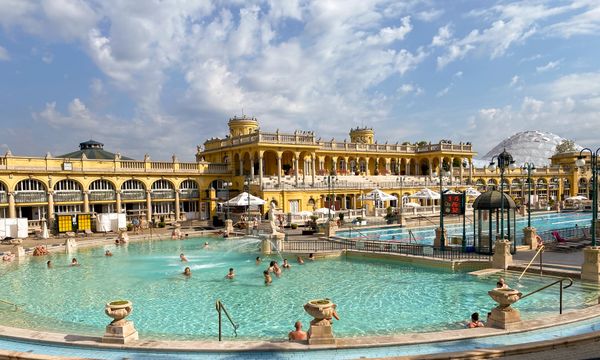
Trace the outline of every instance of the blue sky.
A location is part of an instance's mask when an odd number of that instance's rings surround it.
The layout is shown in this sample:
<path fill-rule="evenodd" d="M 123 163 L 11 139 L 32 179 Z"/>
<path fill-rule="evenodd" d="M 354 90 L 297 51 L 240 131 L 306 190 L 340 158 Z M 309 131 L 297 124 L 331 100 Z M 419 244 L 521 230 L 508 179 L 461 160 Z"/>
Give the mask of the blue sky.
<path fill-rule="evenodd" d="M 107 149 L 140 159 L 147 152 L 154 159 L 167 160 L 174 153 L 182 160 L 192 160 L 196 145 L 210 137 L 226 135 L 228 118 L 242 112 L 259 118 L 262 130 L 313 130 L 325 139 L 345 139 L 351 126 L 374 126 L 379 143 L 447 139 L 472 142 L 482 156 L 502 139 L 522 130 L 550 131 L 585 146 L 600 147 L 600 1 L 522 1 L 344 0 L 236 1 L 0 0 L 0 120 L 5 131 L 0 139 L 0 152 L 10 149 L 16 155 L 64 154 L 91 137 L 105 143 Z"/>

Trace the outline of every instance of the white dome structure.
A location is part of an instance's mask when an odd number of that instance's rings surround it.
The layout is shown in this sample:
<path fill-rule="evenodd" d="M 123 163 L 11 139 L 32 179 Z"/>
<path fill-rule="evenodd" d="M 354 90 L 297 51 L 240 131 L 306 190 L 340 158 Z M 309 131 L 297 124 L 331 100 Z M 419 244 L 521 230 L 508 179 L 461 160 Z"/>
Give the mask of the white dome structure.
<path fill-rule="evenodd" d="M 517 133 L 502 141 L 485 155 L 481 159 L 488 164 L 492 157 L 501 153 L 504 149 L 512 155 L 517 165 L 520 166 L 526 162 L 534 163 L 536 167 L 550 165 L 550 159 L 555 153 L 556 147 L 566 139 L 550 132 L 534 131 L 525 131 Z M 582 150 L 581 146 L 575 144 L 576 150 Z"/>

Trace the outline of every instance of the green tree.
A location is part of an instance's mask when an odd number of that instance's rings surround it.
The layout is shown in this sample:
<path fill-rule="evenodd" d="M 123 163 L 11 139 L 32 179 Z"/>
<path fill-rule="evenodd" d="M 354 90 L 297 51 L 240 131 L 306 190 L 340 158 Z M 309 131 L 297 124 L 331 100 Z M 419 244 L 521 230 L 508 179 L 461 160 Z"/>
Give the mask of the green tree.
<path fill-rule="evenodd" d="M 559 154 L 564 153 L 576 151 L 575 144 L 573 140 L 564 139 L 561 143 L 556 146 L 555 154 Z"/>

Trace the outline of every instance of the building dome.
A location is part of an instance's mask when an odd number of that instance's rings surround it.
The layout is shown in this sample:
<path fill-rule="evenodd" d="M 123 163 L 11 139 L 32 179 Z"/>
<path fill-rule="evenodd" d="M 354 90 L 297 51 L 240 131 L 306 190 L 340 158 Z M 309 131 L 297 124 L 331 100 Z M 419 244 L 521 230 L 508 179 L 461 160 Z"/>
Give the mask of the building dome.
<path fill-rule="evenodd" d="M 483 193 L 474 200 L 473 205 L 473 210 L 481 210 L 502 209 L 502 202 L 504 203 L 503 205 L 504 209 L 513 209 L 517 207 L 513 199 L 509 195 L 505 193 L 503 195 L 500 191 L 494 190 L 490 190 Z M 503 197 L 503 201 L 501 200 Z"/>
<path fill-rule="evenodd" d="M 104 144 L 90 139 L 90 140 L 83 142 L 79 144 L 80 150 L 73 152 L 57 156 L 59 158 L 81 159 L 85 155 L 85 159 L 106 160 L 113 160 L 117 157 L 123 160 L 134 160 L 128 157 L 117 154 L 104 150 Z"/>
<path fill-rule="evenodd" d="M 517 133 L 502 141 L 485 155 L 481 159 L 482 165 L 487 165 L 493 156 L 500 154 L 504 149 L 512 155 L 515 162 L 520 167 L 524 162 L 533 163 L 537 166 L 545 166 L 550 164 L 549 158 L 555 155 L 556 147 L 566 139 L 550 132 L 534 131 L 525 131 Z M 581 146 L 575 144 L 576 149 L 580 150 Z"/>
<path fill-rule="evenodd" d="M 374 142 L 374 130 L 371 128 L 363 127 L 365 128 L 360 128 L 356 127 L 358 128 L 351 129 L 349 134 L 351 142 L 354 143 L 373 144 Z"/>
<path fill-rule="evenodd" d="M 254 117 L 250 117 L 246 115 L 243 115 L 239 117 L 235 116 L 229 119 L 228 125 L 230 132 L 230 136 L 235 137 L 249 134 L 253 133 L 257 131 L 259 127 L 258 120 Z"/>

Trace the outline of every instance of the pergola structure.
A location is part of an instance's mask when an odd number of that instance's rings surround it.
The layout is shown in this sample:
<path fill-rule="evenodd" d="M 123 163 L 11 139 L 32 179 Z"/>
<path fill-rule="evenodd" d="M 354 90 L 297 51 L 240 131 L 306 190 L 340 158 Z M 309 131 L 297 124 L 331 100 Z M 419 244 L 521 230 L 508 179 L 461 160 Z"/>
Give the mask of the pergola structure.
<path fill-rule="evenodd" d="M 516 252 L 516 204 L 510 195 L 502 193 L 496 190 L 491 190 L 481 194 L 480 196 L 476 198 L 473 204 L 474 214 L 474 244 L 476 252 L 492 254 L 494 237 L 500 238 L 502 218 L 504 218 L 505 230 L 505 238 L 512 241 L 513 245 L 512 253 Z"/>

